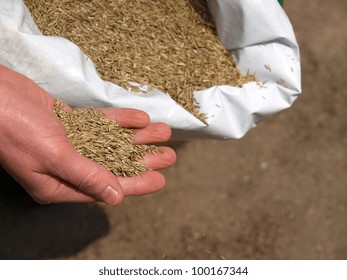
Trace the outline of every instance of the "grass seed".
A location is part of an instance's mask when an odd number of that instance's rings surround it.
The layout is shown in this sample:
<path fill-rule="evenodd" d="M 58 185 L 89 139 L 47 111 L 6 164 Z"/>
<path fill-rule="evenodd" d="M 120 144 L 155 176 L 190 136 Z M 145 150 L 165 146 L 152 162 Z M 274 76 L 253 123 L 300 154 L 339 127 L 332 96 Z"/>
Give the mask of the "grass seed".
<path fill-rule="evenodd" d="M 143 158 L 146 153 L 154 153 L 158 151 L 156 145 L 136 145 L 131 143 L 136 131 L 132 129 L 122 127 L 115 122 L 107 118 L 103 113 L 99 112 L 92 108 L 80 109 L 74 109 L 70 112 L 65 109 L 61 106 L 62 102 L 56 99 L 54 107 L 54 113 L 63 124 L 68 138 L 73 147 L 82 155 L 102 165 L 112 172 L 117 176 L 135 176 L 149 170 L 142 162 Z"/>
<path fill-rule="evenodd" d="M 102 79 L 115 83 L 127 89 L 135 90 L 128 82 L 134 82 L 164 91 L 174 100 L 198 118 L 204 121 L 206 116 L 199 112 L 199 107 L 194 98 L 194 91 L 205 89 L 218 85 L 228 85 L 240 87 L 245 83 L 256 79 L 251 75 L 242 75 L 239 71 L 236 63 L 228 50 L 223 46 L 218 37 L 205 0 L 83 0 L 24 0 L 39 28 L 45 35 L 58 36 L 63 36 L 76 44 L 92 59 Z"/>

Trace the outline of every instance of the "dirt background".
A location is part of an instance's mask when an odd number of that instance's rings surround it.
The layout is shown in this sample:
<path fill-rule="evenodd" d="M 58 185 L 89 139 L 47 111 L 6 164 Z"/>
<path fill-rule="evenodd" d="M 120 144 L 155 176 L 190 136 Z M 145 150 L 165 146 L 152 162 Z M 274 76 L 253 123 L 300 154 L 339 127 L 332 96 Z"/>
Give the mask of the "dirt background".
<path fill-rule="evenodd" d="M 347 120 L 346 116 L 347 102 L 346 56 L 347 46 L 347 1 L 286 0 L 283 6 L 292 23 L 301 49 L 302 63 L 303 93 L 290 108 L 261 123 L 240 140 L 196 140 L 175 145 L 178 157 L 176 166 L 165 171 L 167 185 L 161 192 L 151 195 L 126 199 L 121 207 L 114 208 L 106 207 L 100 204 L 80 204 L 39 206 L 31 202 L 14 182 L 4 182 L 9 177 L 1 170 L 0 219 L 0 258 L 5 259 L 330 259 L 347 259 Z"/>

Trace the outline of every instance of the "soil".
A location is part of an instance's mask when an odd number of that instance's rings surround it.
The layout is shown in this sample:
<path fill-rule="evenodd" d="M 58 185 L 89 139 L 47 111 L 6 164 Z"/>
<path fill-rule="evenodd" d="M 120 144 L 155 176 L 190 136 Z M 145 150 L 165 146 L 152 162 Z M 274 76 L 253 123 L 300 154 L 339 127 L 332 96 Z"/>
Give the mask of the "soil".
<path fill-rule="evenodd" d="M 0 219 L 0 259 L 347 259 L 347 119 L 345 115 L 347 107 L 346 51 L 347 47 L 347 1 L 290 0 L 284 2 L 284 8 L 293 25 L 301 51 L 303 93 L 290 108 L 262 122 L 239 140 L 195 140 L 170 144 L 177 150 L 178 160 L 174 167 L 164 171 L 167 181 L 166 187 L 158 193 L 141 197 L 128 197 L 120 207 L 113 208 L 98 204 L 75 204 L 40 206 L 33 203 L 5 173 L 1 170 Z"/>

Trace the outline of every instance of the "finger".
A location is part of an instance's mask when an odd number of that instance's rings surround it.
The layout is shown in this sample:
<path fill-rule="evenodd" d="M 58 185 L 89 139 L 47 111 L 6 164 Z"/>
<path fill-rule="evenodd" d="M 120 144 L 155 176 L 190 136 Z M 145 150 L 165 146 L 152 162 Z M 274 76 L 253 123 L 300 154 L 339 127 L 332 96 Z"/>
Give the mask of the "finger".
<path fill-rule="evenodd" d="M 156 171 L 148 171 L 138 176 L 130 177 L 118 177 L 118 179 L 123 188 L 124 196 L 143 195 L 159 191 L 164 187 L 165 183 L 165 178 L 160 172 Z"/>
<path fill-rule="evenodd" d="M 25 178 L 14 176 L 14 177 L 24 188 L 33 199 L 35 201 L 40 204 L 63 203 L 82 203 L 99 201 L 94 198 L 86 194 L 79 191 L 70 184 L 64 181 L 59 178 L 40 172 L 35 172 L 30 176 L 30 180 L 26 180 Z"/>
<path fill-rule="evenodd" d="M 155 152 L 154 154 L 150 153 L 148 153 L 144 156 L 143 160 L 143 164 L 147 167 L 153 169 L 160 169 L 167 168 L 173 165 L 176 161 L 176 154 L 174 150 L 168 147 L 159 147 Z"/>
<path fill-rule="evenodd" d="M 131 128 L 143 128 L 149 125 L 150 121 L 148 114 L 142 111 L 134 109 L 120 108 L 98 108 L 97 110 L 101 112 L 108 118 L 115 121 L 120 125 L 124 127 Z"/>
<path fill-rule="evenodd" d="M 45 205 L 46 204 L 51 204 L 72 203 L 86 203 L 95 202 L 99 201 L 92 197 L 86 195 L 82 193 L 72 192 L 74 191 L 70 190 L 66 192 L 64 191 L 60 196 L 59 192 L 57 195 L 53 196 L 36 196 L 31 193 L 30 192 L 30 196 L 34 199 L 33 200 L 39 204 Z"/>
<path fill-rule="evenodd" d="M 79 154 L 71 147 L 71 149 L 66 148 L 63 158 L 58 159 L 59 162 L 51 165 L 50 171 L 57 177 L 66 182 L 75 188 L 80 192 L 92 197 L 99 201 L 102 201 L 109 205 L 116 205 L 121 203 L 123 196 L 123 191 L 121 186 L 117 179 L 112 173 L 102 166 Z"/>
<path fill-rule="evenodd" d="M 83 203 L 94 202 L 99 201 L 99 200 L 82 192 L 80 192 L 74 188 L 74 187 L 67 183 L 63 183 L 59 182 L 57 187 L 53 193 L 49 194 L 35 196 L 35 194 L 31 193 L 31 196 L 32 194 L 34 200 L 40 204 L 49 204 L 56 203 L 54 204 L 65 203 Z M 51 184 L 47 184 L 46 187 L 49 188 L 53 189 L 55 188 L 49 185 Z M 53 186 L 57 184 L 58 183 L 54 181 Z"/>
<path fill-rule="evenodd" d="M 147 144 L 154 143 L 165 142 L 169 140 L 171 136 L 171 130 L 169 126 L 167 124 L 163 123 L 152 123 L 146 127 L 137 131 L 132 142 L 134 143 L 132 144 Z"/>
<path fill-rule="evenodd" d="M 61 193 L 57 193 L 53 199 L 52 201 L 48 201 L 42 204 L 49 204 L 53 203 L 57 204 L 62 203 L 87 203 L 100 201 L 92 197 L 87 195 L 83 193 L 77 191 L 73 189 L 67 188 L 67 185 L 62 185 L 62 189 Z"/>

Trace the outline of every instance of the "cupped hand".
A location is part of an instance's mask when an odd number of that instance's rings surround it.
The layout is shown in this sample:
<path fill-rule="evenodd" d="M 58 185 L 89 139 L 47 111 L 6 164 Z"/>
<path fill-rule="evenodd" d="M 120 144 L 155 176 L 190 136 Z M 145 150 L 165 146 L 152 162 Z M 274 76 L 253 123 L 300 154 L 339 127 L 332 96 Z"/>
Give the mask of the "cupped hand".
<path fill-rule="evenodd" d="M 144 164 L 153 170 L 134 177 L 116 177 L 112 173 L 102 166 L 77 153 L 66 137 L 64 126 L 52 112 L 54 107 L 54 99 L 50 94 L 28 78 L 0 64 L 0 163 L 15 180 L 20 183 L 33 199 L 40 204 L 52 203 L 85 202 L 102 201 L 109 205 L 116 205 L 120 204 L 124 196 L 148 194 L 159 190 L 165 185 L 165 178 L 158 170 L 172 166 L 176 159 L 175 152 L 170 148 L 161 146 L 161 152 L 145 155 Z M 144 144 L 164 142 L 169 141 L 171 134 L 170 128 L 165 123 L 150 123 L 149 117 L 145 112 L 133 109 L 99 108 L 107 117 L 126 127 L 137 129 L 133 142 L 135 144 Z"/>

